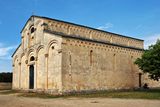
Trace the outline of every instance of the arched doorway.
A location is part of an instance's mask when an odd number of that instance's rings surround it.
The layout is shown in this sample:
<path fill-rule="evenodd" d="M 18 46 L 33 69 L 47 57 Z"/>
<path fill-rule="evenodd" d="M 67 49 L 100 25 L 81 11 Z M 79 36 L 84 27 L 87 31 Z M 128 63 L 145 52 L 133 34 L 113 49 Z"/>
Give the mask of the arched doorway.
<path fill-rule="evenodd" d="M 32 65 L 30 65 L 29 70 L 29 89 L 34 89 L 34 66 Z"/>

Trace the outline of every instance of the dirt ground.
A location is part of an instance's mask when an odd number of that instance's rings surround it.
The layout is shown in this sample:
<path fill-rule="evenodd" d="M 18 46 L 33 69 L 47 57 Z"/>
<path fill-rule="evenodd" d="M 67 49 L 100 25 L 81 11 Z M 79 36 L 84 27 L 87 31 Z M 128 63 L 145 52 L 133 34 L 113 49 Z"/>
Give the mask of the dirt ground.
<path fill-rule="evenodd" d="M 160 107 L 160 100 L 150 100 L 132 99 L 126 99 L 108 98 L 54 98 L 50 99 L 34 98 L 23 97 L 19 97 L 15 95 L 0 95 L 0 107 Z"/>

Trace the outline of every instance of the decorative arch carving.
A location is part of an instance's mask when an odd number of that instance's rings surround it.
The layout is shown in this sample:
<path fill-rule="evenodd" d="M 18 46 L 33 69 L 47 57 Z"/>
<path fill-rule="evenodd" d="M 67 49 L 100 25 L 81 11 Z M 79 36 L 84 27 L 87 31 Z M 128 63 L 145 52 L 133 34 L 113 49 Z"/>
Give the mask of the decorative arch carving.
<path fill-rule="evenodd" d="M 22 62 L 22 57 L 25 56 L 25 53 L 22 53 L 20 56 L 20 62 Z"/>
<path fill-rule="evenodd" d="M 20 57 L 20 59 L 26 54 L 24 53 L 22 53 Z"/>
<path fill-rule="evenodd" d="M 49 49 L 52 44 L 58 44 L 58 41 L 56 40 L 51 40 L 48 45 L 47 48 L 47 53 L 49 53 Z"/>
<path fill-rule="evenodd" d="M 27 53 L 27 58 L 29 62 L 30 57 L 33 56 L 35 57 L 35 53 L 33 48 L 29 49 L 29 51 Z"/>
<path fill-rule="evenodd" d="M 18 57 L 17 55 L 16 55 L 13 61 L 15 65 L 15 62 Z"/>
<path fill-rule="evenodd" d="M 38 60 L 39 55 L 38 55 L 40 50 L 43 49 L 44 49 L 44 45 L 42 45 L 38 46 L 38 48 L 36 50 L 36 55 L 35 59 Z"/>
<path fill-rule="evenodd" d="M 37 78 L 40 78 L 38 79 L 37 80 L 37 88 L 45 89 L 43 88 L 45 88 L 45 84 L 46 84 L 45 78 L 43 78 L 45 74 L 46 75 L 45 69 L 45 65 L 47 68 L 48 64 L 46 66 L 45 63 L 45 55 L 44 57 L 45 53 L 44 46 L 43 45 L 39 45 L 36 50 L 37 57 L 35 57 L 35 61 L 37 62 L 36 65 L 37 69 L 36 67 L 37 73 L 36 72 Z"/>
<path fill-rule="evenodd" d="M 40 45 L 40 47 L 39 45 L 36 51 L 36 54 L 38 54 L 39 50 L 44 48 L 44 45 Z"/>
<path fill-rule="evenodd" d="M 29 28 L 30 31 L 34 26 L 32 23 Z"/>
<path fill-rule="evenodd" d="M 35 51 L 34 50 L 32 47 L 31 49 L 29 49 L 28 53 L 27 51 L 27 55 L 28 57 L 30 53 Z"/>

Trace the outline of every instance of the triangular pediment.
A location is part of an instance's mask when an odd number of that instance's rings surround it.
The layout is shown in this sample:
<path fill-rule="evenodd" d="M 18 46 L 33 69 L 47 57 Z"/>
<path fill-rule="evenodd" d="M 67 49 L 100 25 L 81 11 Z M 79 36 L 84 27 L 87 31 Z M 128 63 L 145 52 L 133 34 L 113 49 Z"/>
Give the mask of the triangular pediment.
<path fill-rule="evenodd" d="M 21 31 L 21 33 L 25 32 L 25 31 L 30 29 L 31 27 L 32 26 L 37 24 L 37 20 L 40 20 L 41 18 L 42 17 L 34 16 L 32 15 L 26 22 L 24 26 Z"/>

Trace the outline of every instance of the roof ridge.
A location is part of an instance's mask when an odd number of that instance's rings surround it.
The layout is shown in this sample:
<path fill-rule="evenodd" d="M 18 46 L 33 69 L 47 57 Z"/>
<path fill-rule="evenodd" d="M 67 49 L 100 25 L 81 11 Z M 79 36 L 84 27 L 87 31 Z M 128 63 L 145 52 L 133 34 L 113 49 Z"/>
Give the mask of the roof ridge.
<path fill-rule="evenodd" d="M 31 18 L 31 17 L 35 17 L 47 19 L 51 20 L 65 23 L 77 26 L 82 27 L 83 27 L 94 30 L 106 33 L 112 34 L 123 37 L 137 40 L 141 41 L 145 41 L 144 40 L 132 37 L 120 34 L 107 31 L 98 29 L 91 27 L 83 25 L 70 22 L 57 19 L 55 19 L 48 17 L 41 16 L 35 15 L 31 15 L 30 18 L 29 18 L 21 31 L 22 32 L 27 23 Z"/>

